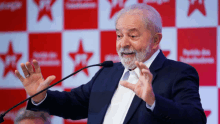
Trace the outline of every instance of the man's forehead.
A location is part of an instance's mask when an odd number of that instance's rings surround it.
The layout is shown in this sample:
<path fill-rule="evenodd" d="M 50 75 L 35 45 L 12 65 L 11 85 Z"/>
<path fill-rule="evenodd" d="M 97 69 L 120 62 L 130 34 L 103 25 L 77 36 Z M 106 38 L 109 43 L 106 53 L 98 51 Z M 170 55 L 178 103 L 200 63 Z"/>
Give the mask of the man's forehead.
<path fill-rule="evenodd" d="M 141 17 L 143 16 L 130 14 L 126 14 L 122 16 L 117 20 L 116 27 L 116 31 L 127 31 L 131 32 L 143 30 L 141 29 L 144 27 L 144 23 L 142 18 Z"/>
<path fill-rule="evenodd" d="M 116 28 L 116 33 L 118 31 L 122 31 L 123 30 L 128 32 L 132 32 L 139 31 L 139 29 L 137 28 Z"/>

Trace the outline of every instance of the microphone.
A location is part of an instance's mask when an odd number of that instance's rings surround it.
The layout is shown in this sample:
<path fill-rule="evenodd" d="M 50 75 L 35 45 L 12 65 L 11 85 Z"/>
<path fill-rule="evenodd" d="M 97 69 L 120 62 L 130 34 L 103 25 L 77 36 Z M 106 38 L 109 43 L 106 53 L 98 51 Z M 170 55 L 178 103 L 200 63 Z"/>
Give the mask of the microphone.
<path fill-rule="evenodd" d="M 78 70 L 75 72 L 67 76 L 55 83 L 40 91 L 32 96 L 31 96 L 17 104 L 11 108 L 9 109 L 4 113 L 0 115 L 0 123 L 4 122 L 4 121 L 3 117 L 10 111 L 20 105 L 28 100 L 32 100 L 30 99 L 32 98 L 48 89 L 59 83 L 68 78 L 84 69 L 95 66 L 111 67 L 113 66 L 113 62 L 111 61 L 104 61 L 103 63 L 91 65 L 89 66 L 87 66 L 79 70 Z"/>
<path fill-rule="evenodd" d="M 104 61 L 104 62 L 99 64 L 99 66 L 110 67 L 114 66 L 113 65 L 113 62 L 111 61 Z"/>

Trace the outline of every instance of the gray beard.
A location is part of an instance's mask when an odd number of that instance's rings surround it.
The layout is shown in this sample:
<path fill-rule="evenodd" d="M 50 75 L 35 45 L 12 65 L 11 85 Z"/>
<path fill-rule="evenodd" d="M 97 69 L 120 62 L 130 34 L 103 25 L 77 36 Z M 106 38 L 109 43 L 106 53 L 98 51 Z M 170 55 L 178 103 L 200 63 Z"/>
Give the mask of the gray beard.
<path fill-rule="evenodd" d="M 119 50 L 117 52 L 121 61 L 121 62 L 125 68 L 129 69 L 133 69 L 137 67 L 136 66 L 135 61 L 142 62 L 143 62 L 145 58 L 149 56 L 151 52 L 150 45 L 146 48 L 146 49 L 139 52 L 138 52 L 135 50 L 126 48 L 122 48 Z M 123 52 L 133 52 L 135 53 L 135 57 L 127 58 L 123 58 L 122 53 Z"/>

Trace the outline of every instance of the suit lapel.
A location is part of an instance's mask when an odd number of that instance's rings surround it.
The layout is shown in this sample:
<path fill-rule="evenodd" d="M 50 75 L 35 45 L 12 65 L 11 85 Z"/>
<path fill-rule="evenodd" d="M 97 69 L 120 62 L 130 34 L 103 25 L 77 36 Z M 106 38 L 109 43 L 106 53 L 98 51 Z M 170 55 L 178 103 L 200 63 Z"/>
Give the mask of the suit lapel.
<path fill-rule="evenodd" d="M 135 95 L 131 105 L 129 109 L 127 114 L 123 123 L 126 124 L 127 124 L 130 119 L 138 107 L 142 100 L 143 99 L 141 99 L 137 96 Z"/>
<path fill-rule="evenodd" d="M 160 51 L 159 53 L 153 62 L 152 63 L 149 69 L 150 69 L 151 73 L 153 74 L 153 78 L 152 82 L 153 84 L 155 77 L 156 79 L 157 74 L 156 71 L 161 68 L 166 58 L 163 54 L 161 50 Z M 127 124 L 129 120 L 130 120 L 132 116 L 135 112 L 139 105 L 140 105 L 141 101 L 143 101 L 142 99 L 135 95 L 135 96 L 129 109 L 125 119 L 123 123 L 126 124 Z"/>
<path fill-rule="evenodd" d="M 153 74 L 153 78 L 152 83 L 154 83 L 154 79 L 156 78 L 157 74 L 157 70 L 158 70 L 162 67 L 164 62 L 166 59 L 166 58 L 162 52 L 161 49 L 159 53 L 153 62 L 152 63 L 149 69 L 151 70 L 149 71 Z"/>
<path fill-rule="evenodd" d="M 122 76 L 124 69 L 124 67 L 120 64 L 115 70 L 110 78 L 112 79 L 107 79 L 105 83 L 104 90 L 105 92 L 101 95 L 100 99 L 101 99 L 103 100 L 99 102 L 104 102 L 103 104 L 107 105 L 106 106 L 104 109 L 104 111 L 99 115 L 101 116 L 99 122 L 98 121 L 97 119 L 97 123 L 101 123 L 103 123 L 104 119 L 104 117 L 111 102 L 111 100 L 118 85 L 119 81 Z"/>

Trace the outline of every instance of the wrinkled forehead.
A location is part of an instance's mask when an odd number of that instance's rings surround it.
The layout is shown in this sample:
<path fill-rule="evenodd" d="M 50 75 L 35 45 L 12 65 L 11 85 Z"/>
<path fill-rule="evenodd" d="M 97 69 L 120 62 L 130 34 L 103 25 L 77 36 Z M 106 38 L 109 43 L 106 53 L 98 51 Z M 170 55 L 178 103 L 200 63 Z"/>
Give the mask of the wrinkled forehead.
<path fill-rule="evenodd" d="M 133 32 L 140 33 L 140 29 L 136 28 L 122 29 L 117 29 L 116 27 L 116 33 L 125 32 L 126 32 L 130 33 L 128 32 L 132 33 Z"/>
<path fill-rule="evenodd" d="M 116 25 L 116 32 L 119 31 L 124 31 L 128 32 L 141 31 L 145 29 L 146 29 L 143 19 L 142 20 L 142 15 L 140 15 L 136 13 L 134 14 L 125 14 L 121 16 L 118 20 L 117 24 Z"/>

